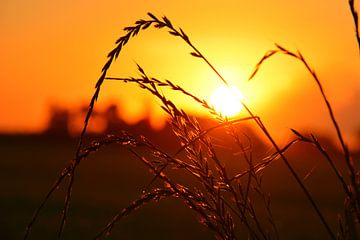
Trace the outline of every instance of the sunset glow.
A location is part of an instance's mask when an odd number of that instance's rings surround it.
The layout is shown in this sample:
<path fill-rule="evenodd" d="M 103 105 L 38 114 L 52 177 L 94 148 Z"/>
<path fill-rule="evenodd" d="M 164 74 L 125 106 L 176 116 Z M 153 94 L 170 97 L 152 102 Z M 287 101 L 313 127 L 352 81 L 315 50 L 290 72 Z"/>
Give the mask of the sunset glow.
<path fill-rule="evenodd" d="M 55 104 L 71 109 L 87 106 L 92 96 L 94 87 L 109 51 L 114 48 L 114 42 L 125 34 L 123 27 L 132 26 L 137 19 L 148 19 L 147 12 L 151 12 L 157 16 L 167 16 L 176 28 L 183 29 L 197 49 L 201 51 L 225 79 L 238 87 L 246 97 L 245 103 L 268 124 L 269 128 L 277 133 L 288 133 L 288 125 L 297 128 L 315 128 L 327 133 L 330 128 L 327 113 L 323 110 L 323 103 L 311 77 L 301 63 L 279 53 L 264 64 L 251 82 L 247 80 L 255 66 L 267 51 L 274 49 L 274 42 L 295 52 L 299 50 L 320 78 L 327 94 L 331 99 L 336 114 L 346 133 L 355 133 L 359 128 L 360 114 L 357 110 L 360 103 L 360 60 L 354 35 L 354 26 L 346 1 L 297 1 L 271 0 L 262 2 L 233 0 L 222 3 L 215 1 L 183 1 L 179 2 L 138 0 L 132 1 L 109 1 L 105 4 L 95 1 L 45 1 L 14 0 L 0 2 L 0 61 L 1 65 L 0 78 L 1 83 L 0 94 L 7 101 L 0 101 L 0 108 L 4 117 L 0 118 L 0 132 L 35 132 L 46 128 L 49 106 Z M 201 59 L 192 57 L 186 43 L 177 37 L 169 34 L 166 30 L 149 27 L 130 39 L 108 72 L 108 76 L 120 77 L 137 76 L 136 62 L 152 77 L 169 80 L 201 98 L 210 98 L 220 82 L 212 71 Z M 135 85 L 115 82 L 105 82 L 96 105 L 98 110 L 102 104 L 115 103 L 120 106 L 119 113 L 126 122 L 133 123 L 149 118 L 160 126 L 165 121 L 157 101 Z M 205 116 L 192 102 L 187 102 L 187 98 L 168 91 L 165 96 L 174 101 L 190 114 Z M 219 96 L 211 101 L 217 109 L 225 115 L 238 114 L 241 107 L 233 104 L 223 104 L 224 97 Z"/>
<path fill-rule="evenodd" d="M 212 104 L 217 112 L 224 116 L 228 117 L 232 117 L 238 115 L 242 109 L 242 106 L 241 101 L 243 97 L 239 90 L 233 86 L 228 87 L 226 86 L 221 86 L 214 91 L 210 99 L 211 104 Z"/>
<path fill-rule="evenodd" d="M 341 240 L 356 239 L 360 232 L 360 0 L 329 1 L 249 0 L 188 0 L 178 1 L 120 0 L 94 1 L 0 0 L 0 170 L 0 212 L 0 239 L 83 239 L 87 237 L 121 239 L 216 239 L 221 240 L 256 239 L 322 239 Z"/>

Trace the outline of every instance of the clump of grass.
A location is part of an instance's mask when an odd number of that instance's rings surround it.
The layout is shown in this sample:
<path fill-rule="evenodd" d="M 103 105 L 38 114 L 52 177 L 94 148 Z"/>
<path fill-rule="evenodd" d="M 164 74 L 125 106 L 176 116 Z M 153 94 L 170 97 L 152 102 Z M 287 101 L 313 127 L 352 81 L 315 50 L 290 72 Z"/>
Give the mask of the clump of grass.
<path fill-rule="evenodd" d="M 197 213 L 201 223 L 208 227 L 218 239 L 238 239 L 240 228 L 251 239 L 278 239 L 279 235 L 271 209 L 271 199 L 262 186 L 262 172 L 266 170 L 267 166 L 276 159 L 281 159 L 306 197 L 309 201 L 331 239 L 356 239 L 360 220 L 360 208 L 359 171 L 354 164 L 338 124 L 333 110 L 318 76 L 300 52 L 293 52 L 277 44 L 274 50 L 268 51 L 256 66 L 249 80 L 256 75 L 262 65 L 276 54 L 284 54 L 300 61 L 311 75 L 320 91 L 340 143 L 347 168 L 347 178 L 337 167 L 333 158 L 325 149 L 314 134 L 305 135 L 291 128 L 295 138 L 283 147 L 278 145 L 260 118 L 243 102 L 241 103 L 249 116 L 230 120 L 220 114 L 206 101 L 168 80 L 162 80 L 149 76 L 143 68 L 138 65 L 139 77 L 107 77 L 107 73 L 113 62 L 117 59 L 123 48 L 131 39 L 150 27 L 167 30 L 170 34 L 183 40 L 192 50 L 191 55 L 207 64 L 225 85 L 229 86 L 228 82 L 192 42 L 187 34 L 180 28 L 175 27 L 167 17 L 159 18 L 148 12 L 148 19 L 137 20 L 134 25 L 124 28 L 125 34 L 116 41 L 116 46 L 108 55 L 108 59 L 103 68 L 102 73 L 95 86 L 95 92 L 91 100 L 74 158 L 61 173 L 35 213 L 27 228 L 24 239 L 28 237 L 32 227 L 49 198 L 65 179 L 69 179 L 59 230 L 60 237 L 66 221 L 77 168 L 84 159 L 104 146 L 112 144 L 120 145 L 126 148 L 153 173 L 154 177 L 144 193 L 136 200 L 113 217 L 94 238 L 99 239 L 111 233 L 116 223 L 129 214 L 149 202 L 171 197 L 181 198 L 185 205 Z M 135 137 L 125 131 L 118 135 L 108 135 L 84 147 L 84 141 L 89 121 L 104 81 L 115 81 L 137 85 L 150 93 L 161 102 L 161 106 L 168 116 L 173 131 L 181 143 L 176 152 L 170 153 L 154 145 L 144 136 Z M 287 158 L 284 153 L 298 142 L 311 144 L 320 152 L 333 170 L 345 193 L 343 216 L 339 220 L 339 229 L 337 233 L 331 228 L 312 195 Z M 237 147 L 241 154 L 239 158 L 248 166 L 234 174 L 228 171 L 209 132 L 224 128 Z M 217 125 L 206 129 L 195 118 L 190 116 L 162 93 L 163 87 L 179 92 L 204 108 L 217 119 Z M 263 159 L 254 159 L 250 139 L 242 137 L 235 125 L 247 121 L 254 122 L 271 144 L 274 152 Z M 192 183 L 184 184 L 167 172 L 170 168 L 185 172 L 193 179 Z M 357 40 L 360 48 L 357 13 L 354 6 L 354 1 L 349 0 L 349 5 L 355 23 Z M 154 180 L 163 181 L 163 187 L 151 187 Z M 266 213 L 268 221 L 259 218 L 259 210 Z M 261 198 L 262 205 L 254 205 L 254 197 Z M 138 152 L 139 148 L 147 150 Z"/>

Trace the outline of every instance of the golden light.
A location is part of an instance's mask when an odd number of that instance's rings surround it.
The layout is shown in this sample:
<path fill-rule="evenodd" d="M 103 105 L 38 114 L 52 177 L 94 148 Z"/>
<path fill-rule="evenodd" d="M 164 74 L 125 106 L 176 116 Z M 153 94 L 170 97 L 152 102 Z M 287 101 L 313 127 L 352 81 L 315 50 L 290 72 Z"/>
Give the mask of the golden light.
<path fill-rule="evenodd" d="M 243 96 L 238 89 L 233 86 L 228 87 L 226 86 L 221 86 L 216 89 L 213 93 L 210 98 L 210 102 L 214 107 L 216 111 L 222 115 L 227 117 L 231 117 L 235 116 L 239 114 L 243 107 L 241 103 Z"/>

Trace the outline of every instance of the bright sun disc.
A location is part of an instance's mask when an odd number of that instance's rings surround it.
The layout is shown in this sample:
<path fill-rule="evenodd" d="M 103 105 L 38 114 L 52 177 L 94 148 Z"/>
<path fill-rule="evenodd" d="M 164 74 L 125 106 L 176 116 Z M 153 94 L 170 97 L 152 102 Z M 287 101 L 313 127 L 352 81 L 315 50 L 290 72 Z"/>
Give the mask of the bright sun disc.
<path fill-rule="evenodd" d="M 242 109 L 242 106 L 241 101 L 243 98 L 243 96 L 238 89 L 232 86 L 228 87 L 226 86 L 221 86 L 214 91 L 210 98 L 210 102 L 214 107 L 217 112 L 224 116 L 228 117 L 232 117 L 238 115 Z"/>

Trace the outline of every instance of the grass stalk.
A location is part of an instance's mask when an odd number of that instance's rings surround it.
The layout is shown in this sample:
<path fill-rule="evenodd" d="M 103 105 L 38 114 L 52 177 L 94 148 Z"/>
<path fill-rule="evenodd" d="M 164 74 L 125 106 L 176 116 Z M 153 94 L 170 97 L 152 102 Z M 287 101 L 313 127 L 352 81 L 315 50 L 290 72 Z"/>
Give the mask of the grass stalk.
<path fill-rule="evenodd" d="M 314 79 L 324 101 L 341 147 L 349 174 L 350 184 L 347 183 L 331 157 L 322 146 L 315 136 L 305 137 L 293 129 L 293 133 L 298 136 L 281 149 L 259 116 L 253 113 L 249 107 L 241 100 L 241 103 L 249 116 L 232 120 L 224 119 L 209 103 L 168 80 L 162 81 L 148 76 L 138 64 L 139 78 L 127 78 L 107 77 L 107 73 L 113 63 L 118 57 L 125 45 L 142 31 L 152 26 L 157 29 L 166 29 L 170 34 L 180 38 L 192 49 L 190 53 L 193 57 L 201 59 L 218 76 L 222 83 L 229 87 L 229 83 L 219 72 L 206 56 L 194 45 L 186 33 L 180 28 L 175 27 L 167 17 L 159 18 L 148 12 L 149 20 L 140 19 L 132 26 L 124 28 L 125 34 L 117 40 L 114 49 L 109 52 L 106 62 L 102 69 L 101 75 L 96 84 L 94 93 L 91 99 L 74 157 L 61 173 L 35 212 L 27 227 L 24 238 L 28 238 L 32 228 L 41 211 L 56 189 L 69 177 L 58 234 L 59 239 L 62 235 L 68 214 L 77 168 L 84 159 L 104 146 L 111 144 L 119 144 L 126 147 L 133 155 L 150 169 L 154 176 L 147 188 L 156 180 L 160 180 L 165 184 L 165 188 L 158 188 L 152 189 L 118 213 L 97 235 L 96 240 L 110 233 L 116 222 L 133 211 L 149 202 L 166 197 L 177 197 L 183 199 L 186 205 L 197 213 L 201 218 L 203 223 L 221 239 L 236 239 L 236 232 L 233 220 L 233 216 L 238 218 L 246 229 L 251 239 L 270 239 L 269 234 L 258 218 L 257 211 L 250 198 L 252 191 L 259 193 L 265 205 L 276 239 L 278 239 L 278 233 L 272 215 L 270 207 L 270 199 L 266 197 L 262 189 L 260 172 L 275 159 L 281 159 L 311 205 L 331 239 L 336 239 L 335 235 L 313 197 L 287 158 L 284 154 L 290 147 L 299 142 L 305 142 L 314 145 L 325 158 L 341 183 L 347 197 L 347 204 L 345 208 L 345 226 L 340 224 L 342 235 L 346 235 L 346 227 L 351 228 L 349 234 L 355 237 L 353 214 L 360 220 L 360 192 L 357 180 L 358 171 L 355 166 L 330 103 L 322 85 L 317 75 L 300 52 L 292 52 L 277 44 L 275 49 L 267 52 L 259 61 L 249 79 L 254 78 L 263 63 L 278 53 L 293 57 L 301 62 Z M 169 115 L 174 132 L 179 139 L 182 145 L 173 155 L 159 149 L 144 137 L 139 140 L 124 132 L 119 136 L 109 136 L 84 147 L 84 142 L 88 124 L 100 94 L 101 88 L 105 80 L 114 80 L 134 83 L 147 91 L 160 100 L 164 111 Z M 230 177 L 212 142 L 209 133 L 220 128 L 230 129 L 230 134 L 242 152 L 242 157 L 248 165 L 247 170 Z M 233 126 L 244 121 L 253 121 L 265 136 L 275 150 L 275 153 L 265 158 L 259 163 L 253 162 L 251 153 L 247 155 L 246 150 L 238 135 L 234 131 Z M 220 121 L 219 125 L 203 130 L 198 122 L 190 117 L 162 93 L 161 88 L 169 88 L 182 94 L 199 104 Z M 180 184 L 167 175 L 168 166 L 177 169 L 183 169 L 199 183 L 201 187 L 190 187 Z M 360 50 L 360 44 L 358 16 L 355 6 L 354 0 L 349 0 L 350 10 L 354 21 L 356 39 Z M 141 155 L 134 150 L 139 147 L 146 147 L 150 156 Z M 241 178 L 247 176 L 243 184 Z"/>
<path fill-rule="evenodd" d="M 355 8 L 355 0 L 349 0 L 349 5 L 350 11 L 352 15 L 354 23 L 355 33 L 355 37 L 357 41 L 359 52 L 360 54 L 360 42 L 359 25 L 359 18 L 357 10 Z"/>

